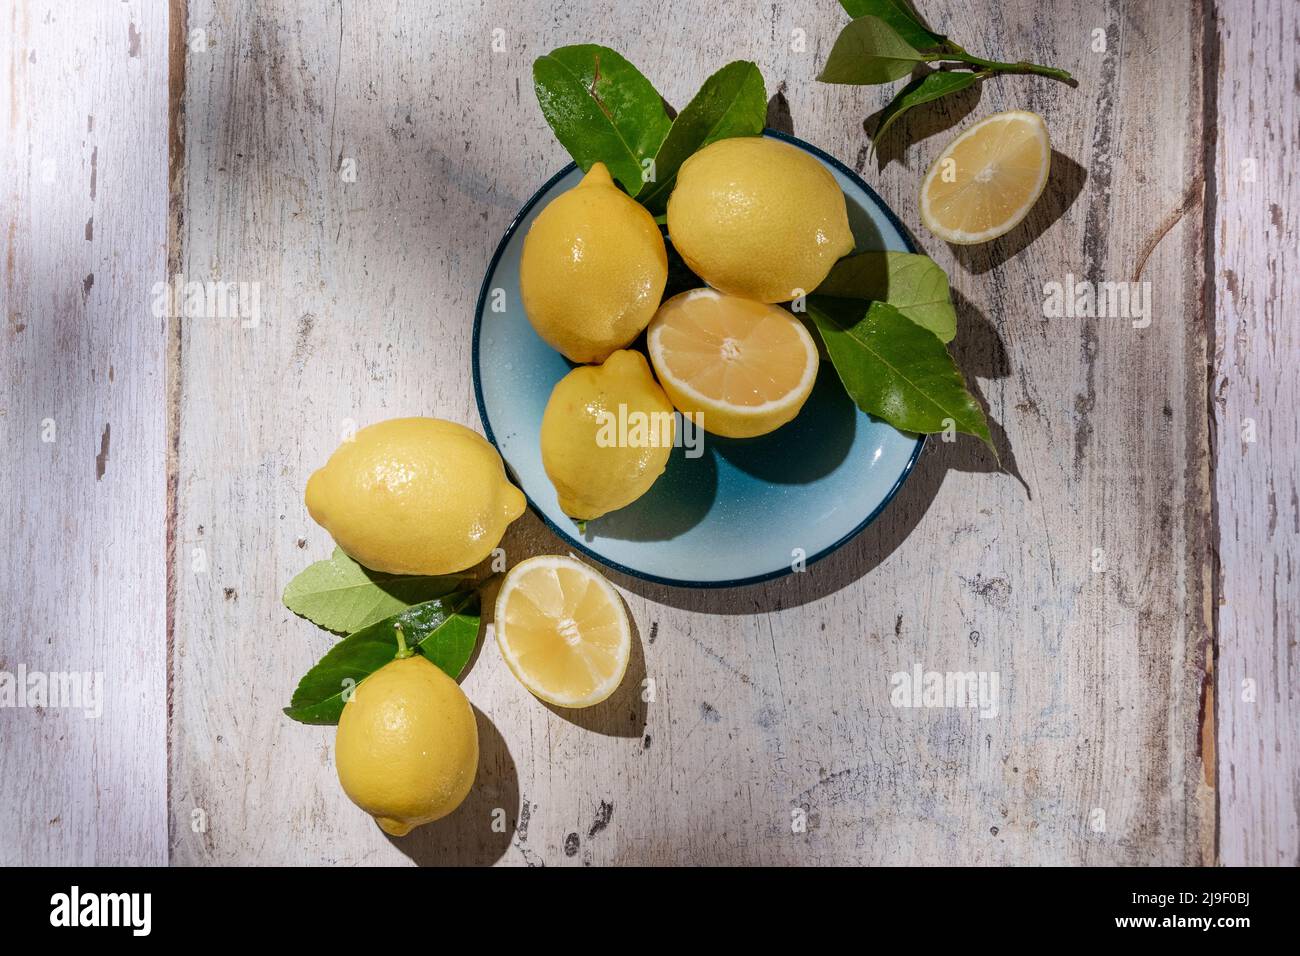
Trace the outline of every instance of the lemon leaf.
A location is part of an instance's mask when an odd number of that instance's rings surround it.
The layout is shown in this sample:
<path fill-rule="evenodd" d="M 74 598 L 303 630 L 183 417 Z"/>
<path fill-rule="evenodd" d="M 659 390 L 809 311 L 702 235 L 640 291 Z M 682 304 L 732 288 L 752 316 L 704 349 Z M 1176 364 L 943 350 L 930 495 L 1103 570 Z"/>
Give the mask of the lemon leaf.
<path fill-rule="evenodd" d="M 890 82 L 904 76 L 927 58 L 906 41 L 884 20 L 876 16 L 866 15 L 852 21 L 839 34 L 818 79 L 823 82 L 845 84 L 878 84 Z"/>
<path fill-rule="evenodd" d="M 300 681 L 284 714 L 297 721 L 310 724 L 336 724 L 352 689 L 369 675 L 393 660 L 399 649 L 395 625 L 401 625 L 407 647 L 417 651 L 454 679 L 458 679 L 473 652 L 479 631 L 480 602 L 477 591 L 463 591 L 415 605 L 352 633 L 337 643 Z"/>
<path fill-rule="evenodd" d="M 929 30 L 908 0 L 840 0 L 842 6 L 851 18 L 856 19 L 868 15 L 879 17 L 895 30 L 903 39 L 918 50 L 925 51 L 942 48 L 946 41 L 946 37 Z"/>
<path fill-rule="evenodd" d="M 966 71 L 934 71 L 913 81 L 902 88 L 881 113 L 873 137 L 873 146 L 877 144 L 896 120 L 913 107 L 934 101 L 967 88 L 984 78 L 985 74 Z"/>
<path fill-rule="evenodd" d="M 887 302 L 914 322 L 930 330 L 945 344 L 955 338 L 956 318 L 947 275 L 939 265 L 926 255 L 887 251 L 872 251 L 840 259 L 813 294 L 845 298 Z"/>
<path fill-rule="evenodd" d="M 943 344 L 933 333 L 907 318 L 895 306 L 875 301 L 864 312 L 861 301 L 816 296 L 808 299 L 808 311 L 824 342 L 837 373 L 857 407 L 903 431 L 930 434 L 950 429 L 977 437 L 993 448 L 987 422 L 979 405 L 966 388 L 962 377 Z"/>
<path fill-rule="evenodd" d="M 697 93 L 676 118 L 655 157 L 654 166 L 655 179 L 638 198 L 653 212 L 661 212 L 665 207 L 682 163 L 693 153 L 715 141 L 733 136 L 756 136 L 761 134 L 765 125 L 767 104 L 764 80 L 756 64 L 748 61 L 735 61 L 723 67 L 708 78 Z"/>
<path fill-rule="evenodd" d="M 533 66 L 534 88 L 542 111 L 556 136 L 585 173 L 597 162 L 602 162 L 630 196 L 636 197 L 644 185 L 644 171 L 659 149 L 672 126 L 662 97 L 642 74 L 617 52 L 597 44 L 565 46 L 537 59 Z"/>
<path fill-rule="evenodd" d="M 288 609 L 327 630 L 344 634 L 353 632 L 411 606 L 452 592 L 465 586 L 461 578 L 385 574 L 367 569 L 336 547 L 331 558 L 310 565 L 290 581 L 283 592 L 283 602 Z"/>

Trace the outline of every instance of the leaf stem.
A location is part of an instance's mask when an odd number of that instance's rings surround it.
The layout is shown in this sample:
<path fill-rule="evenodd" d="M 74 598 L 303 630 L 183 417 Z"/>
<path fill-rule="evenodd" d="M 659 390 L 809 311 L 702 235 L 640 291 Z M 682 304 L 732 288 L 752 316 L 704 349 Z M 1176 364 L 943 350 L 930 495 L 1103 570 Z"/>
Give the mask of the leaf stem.
<path fill-rule="evenodd" d="M 415 652 L 407 646 L 404 635 L 403 629 L 401 623 L 395 623 L 394 626 L 398 646 L 398 650 L 394 658 L 396 660 L 402 660 L 413 656 Z"/>
<path fill-rule="evenodd" d="M 981 67 L 988 71 L 1004 73 L 1034 74 L 1056 79 L 1071 85 L 1077 85 L 1077 81 L 1068 71 L 1024 61 L 1010 62 L 993 61 L 966 53 L 959 48 L 955 50 L 939 51 L 926 56 L 927 62 L 953 60 Z"/>

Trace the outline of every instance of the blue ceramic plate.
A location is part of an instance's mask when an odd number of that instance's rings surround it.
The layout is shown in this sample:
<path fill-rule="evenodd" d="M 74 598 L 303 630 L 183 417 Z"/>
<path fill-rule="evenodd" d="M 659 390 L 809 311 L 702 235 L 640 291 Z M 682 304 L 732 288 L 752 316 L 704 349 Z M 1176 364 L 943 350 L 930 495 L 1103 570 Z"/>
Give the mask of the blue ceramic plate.
<path fill-rule="evenodd" d="M 475 394 L 486 436 L 498 447 L 513 477 L 536 512 L 574 549 L 616 570 L 653 582 L 690 587 L 736 586 L 789 574 L 800 557 L 807 564 L 834 551 L 868 525 L 892 498 L 916 462 L 925 440 L 900 432 L 858 410 L 846 394 L 829 361 L 824 359 L 814 391 L 796 420 L 768 435 L 751 439 L 729 439 L 703 434 L 702 455 L 688 457 L 683 447 L 673 449 L 667 469 L 645 496 L 627 507 L 587 523 L 584 535 L 561 510 L 541 460 L 539 436 L 543 412 L 553 387 L 573 366 L 534 334 L 521 305 L 519 266 L 524 237 L 536 216 L 551 199 L 578 184 L 582 172 L 572 163 L 546 183 L 527 203 L 504 234 L 487 271 L 477 305 L 472 351 Z M 845 193 L 857 250 L 915 251 L 894 215 L 877 195 L 848 168 L 815 147 L 793 137 L 769 130 L 766 134 L 807 151 L 828 167 Z"/>

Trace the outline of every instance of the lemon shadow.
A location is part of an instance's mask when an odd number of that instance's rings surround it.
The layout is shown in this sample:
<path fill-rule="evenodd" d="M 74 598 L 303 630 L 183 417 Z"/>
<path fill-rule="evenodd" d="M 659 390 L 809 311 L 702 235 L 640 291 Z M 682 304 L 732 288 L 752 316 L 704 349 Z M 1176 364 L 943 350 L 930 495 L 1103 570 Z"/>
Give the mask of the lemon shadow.
<path fill-rule="evenodd" d="M 629 505 L 588 522 L 583 540 L 591 542 L 598 538 L 638 541 L 661 541 L 670 540 L 690 530 L 703 520 L 714 504 L 718 485 L 718 467 L 708 437 L 696 432 L 691 441 L 702 440 L 699 457 L 689 457 L 685 447 L 673 448 L 664 472 L 644 495 Z"/>
<path fill-rule="evenodd" d="M 1066 213 L 1082 190 L 1087 178 L 1087 171 L 1071 158 L 1056 150 L 1052 150 L 1049 175 L 1042 194 L 1025 219 L 1008 233 L 994 240 L 974 245 L 949 244 L 955 257 L 967 272 L 976 275 L 985 273 L 1001 265 L 1024 250 Z"/>
<path fill-rule="evenodd" d="M 646 677 L 645 657 L 639 629 L 621 594 L 620 599 L 631 628 L 631 645 L 627 670 L 619 686 L 611 696 L 603 702 L 587 708 L 567 708 L 543 702 L 551 712 L 571 723 L 588 731 L 608 736 L 641 739 L 644 735 L 648 717 L 648 706 L 642 695 L 643 683 Z"/>
<path fill-rule="evenodd" d="M 858 419 L 857 410 L 829 362 L 823 362 L 808 400 L 795 419 L 767 435 L 744 439 L 731 439 L 710 435 L 705 440 L 718 455 L 743 472 L 774 484 L 808 484 L 830 474 L 845 460 L 853 444 Z"/>
<path fill-rule="evenodd" d="M 519 820 L 520 796 L 517 767 L 503 737 L 482 711 L 473 706 L 479 741 L 479 761 L 476 779 L 465 801 L 447 817 L 416 828 L 404 837 L 386 836 L 394 846 L 419 866 L 488 866 L 499 860 L 511 845 Z"/>

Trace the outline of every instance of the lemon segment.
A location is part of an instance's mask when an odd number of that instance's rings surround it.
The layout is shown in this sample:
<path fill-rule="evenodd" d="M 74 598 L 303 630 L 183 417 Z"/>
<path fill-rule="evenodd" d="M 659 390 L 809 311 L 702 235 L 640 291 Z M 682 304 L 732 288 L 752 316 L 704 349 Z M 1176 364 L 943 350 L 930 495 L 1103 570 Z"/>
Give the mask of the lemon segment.
<path fill-rule="evenodd" d="M 812 291 L 824 279 L 835 261 L 853 250 L 855 244 L 849 224 L 845 198 L 833 175 L 815 157 L 796 147 L 769 137 L 737 137 L 720 140 L 691 155 L 681 167 L 667 210 L 667 223 L 672 244 L 692 271 L 717 290 L 767 303 L 785 302 Z"/>
<path fill-rule="evenodd" d="M 940 153 L 925 176 L 920 189 L 920 215 L 925 226 L 938 237 L 954 244 L 978 244 L 1006 234 L 1023 220 L 1044 190 L 1050 170 L 1051 147 L 1047 128 L 1041 116 L 1029 111 L 1009 111 L 988 116 L 959 135 Z"/>
<path fill-rule="evenodd" d="M 649 212 L 615 185 L 603 163 L 596 163 L 576 187 L 558 196 L 543 209 L 527 232 L 519 268 L 520 289 L 525 312 L 538 336 L 575 363 L 603 362 L 612 352 L 630 344 L 645 329 L 661 299 L 667 278 L 667 253 L 660 229 Z"/>
<path fill-rule="evenodd" d="M 631 648 L 631 628 L 621 599 L 611 584 L 597 571 L 568 556 L 539 556 L 525 560 L 508 572 L 496 601 L 494 629 L 501 655 L 516 678 L 535 696 L 554 705 L 571 708 L 589 707 L 607 699 L 621 683 L 628 665 Z"/>
<path fill-rule="evenodd" d="M 461 425 L 439 419 L 414 417 L 387 420 L 364 428 L 343 443 L 307 483 L 305 500 L 310 516 L 328 531 L 347 554 L 370 570 L 397 574 L 440 575 L 463 571 L 487 558 L 500 541 L 508 524 L 520 516 L 527 504 L 522 493 L 508 481 L 500 454 L 484 437 Z"/>
<path fill-rule="evenodd" d="M 733 438 L 753 437 L 769 433 L 795 418 L 812 391 L 819 365 L 817 346 L 805 326 L 781 307 L 699 288 L 674 297 L 663 304 L 649 327 L 647 345 L 657 376 L 674 405 L 683 413 L 702 416 L 697 420 L 706 432 Z"/>
<path fill-rule="evenodd" d="M 336 766 L 342 788 L 351 800 L 374 817 L 381 828 L 392 836 L 403 836 L 413 828 L 448 815 L 462 803 L 475 781 L 479 753 L 477 725 L 471 704 L 454 680 L 419 654 L 387 664 L 363 680 L 343 708 L 336 734 Z"/>

